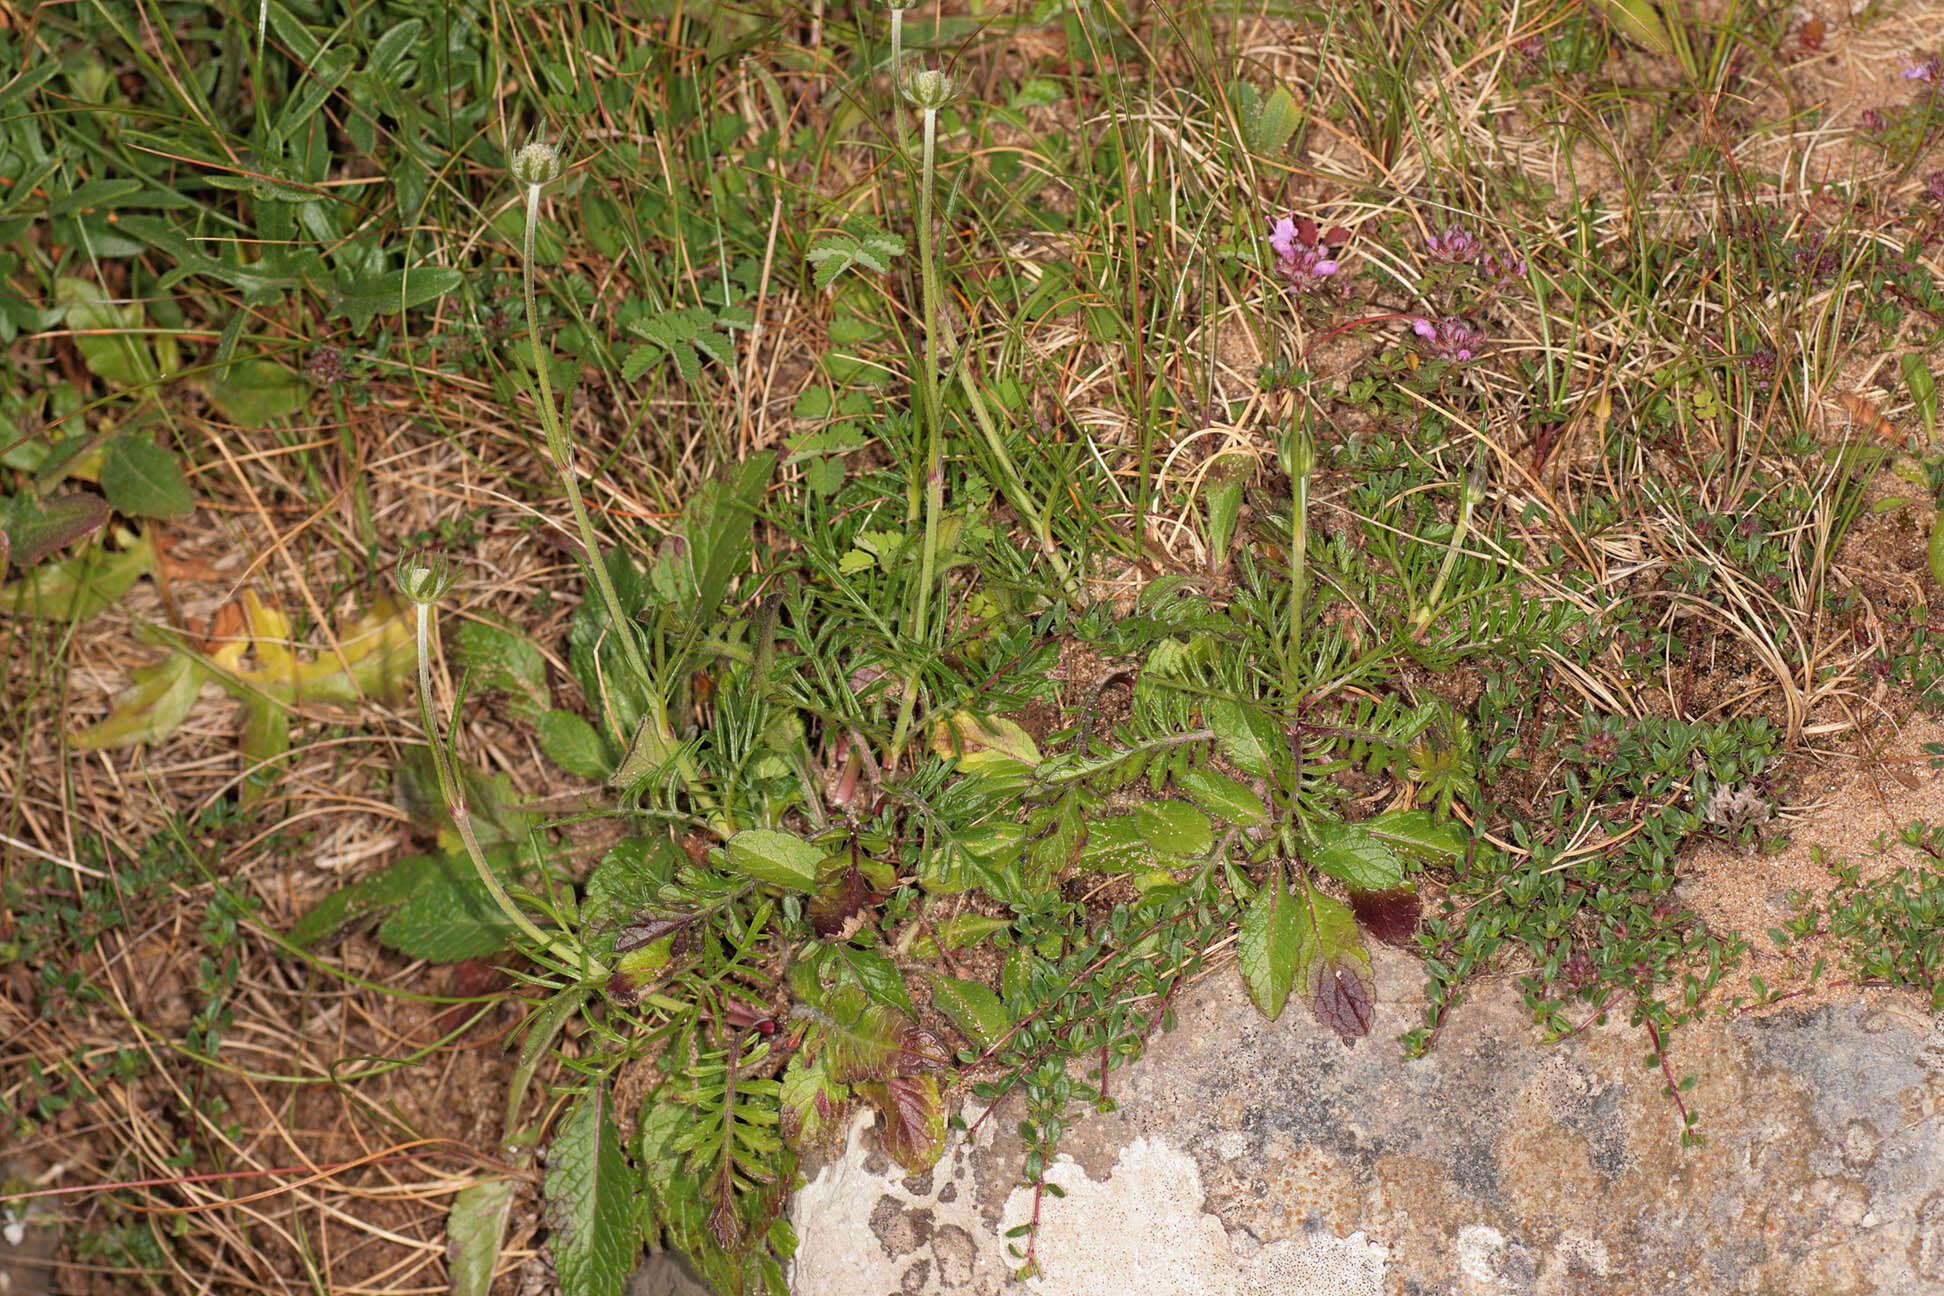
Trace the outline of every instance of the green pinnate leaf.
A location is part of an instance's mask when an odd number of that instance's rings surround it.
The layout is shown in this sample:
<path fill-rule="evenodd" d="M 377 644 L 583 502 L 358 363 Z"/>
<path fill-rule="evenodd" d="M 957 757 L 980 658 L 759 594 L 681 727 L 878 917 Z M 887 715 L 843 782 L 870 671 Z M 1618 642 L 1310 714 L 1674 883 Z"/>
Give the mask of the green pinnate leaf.
<path fill-rule="evenodd" d="M 825 856 L 824 851 L 795 835 L 772 829 L 748 829 L 731 837 L 726 848 L 726 856 L 731 867 L 759 881 L 806 893 L 816 890 L 817 868 Z"/>
<path fill-rule="evenodd" d="M 604 1084 L 596 1086 L 574 1103 L 548 1151 L 544 1195 L 552 1230 L 551 1246 L 563 1296 L 620 1296 L 643 1241 L 638 1224 L 633 1175 L 624 1156 Z"/>
<path fill-rule="evenodd" d="M 356 280 L 336 293 L 330 316 L 348 318 L 354 329 L 361 331 L 367 327 L 373 316 L 398 314 L 427 304 L 458 289 L 465 281 L 461 272 L 449 267 L 425 266 L 408 271 L 401 270 L 369 275 Z"/>
<path fill-rule="evenodd" d="M 505 1228 L 517 1187 L 516 1181 L 508 1179 L 472 1185 L 456 1194 L 448 1217 L 449 1259 L 448 1270 L 453 1296 L 489 1296 Z"/>
<path fill-rule="evenodd" d="M 1269 814 L 1260 796 L 1244 783 L 1206 767 L 1187 771 L 1177 781 L 1184 791 L 1204 810 L 1213 816 L 1241 827 L 1257 827 L 1269 822 Z"/>
<path fill-rule="evenodd" d="M 879 273 L 887 271 L 892 260 L 904 253 L 905 245 L 901 238 L 881 231 L 870 231 L 855 236 L 851 234 L 832 234 L 821 237 L 808 249 L 807 258 L 816 267 L 815 286 L 820 289 L 827 288 L 844 272 L 853 268 Z"/>
<path fill-rule="evenodd" d="M 1076 863 L 1089 839 L 1089 831 L 1084 819 L 1080 797 L 1077 791 L 1069 788 L 1052 807 L 1038 833 L 1027 842 L 1023 853 L 1027 868 L 1025 879 L 1026 890 L 1043 893 L 1050 889 L 1062 874 Z"/>

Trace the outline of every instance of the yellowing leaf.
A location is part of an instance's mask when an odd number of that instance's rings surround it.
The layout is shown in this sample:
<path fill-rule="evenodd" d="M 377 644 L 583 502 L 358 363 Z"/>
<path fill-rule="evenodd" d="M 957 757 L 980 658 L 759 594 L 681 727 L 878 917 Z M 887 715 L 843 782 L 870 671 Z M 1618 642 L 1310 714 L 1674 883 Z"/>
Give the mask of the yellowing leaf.
<path fill-rule="evenodd" d="M 216 644 L 208 660 L 242 691 L 261 693 L 285 703 L 352 703 L 364 698 L 392 699 L 400 696 L 416 662 L 416 638 L 404 612 L 382 595 L 369 610 L 338 632 L 335 651 L 325 646 L 306 660 L 293 650 L 291 624 L 284 614 L 248 589 L 244 590 L 242 635 Z M 244 664 L 245 650 L 254 657 L 254 664 Z"/>
<path fill-rule="evenodd" d="M 176 652 L 157 665 L 133 671 L 134 685 L 119 697 L 116 708 L 107 719 L 71 737 L 72 746 L 81 750 L 99 750 L 160 741 L 180 725 L 193 707 L 208 670 L 186 653 Z"/>
<path fill-rule="evenodd" d="M 981 717 L 961 710 L 935 725 L 931 737 L 931 749 L 942 759 L 951 759 L 983 751 L 992 751 L 1036 766 L 1043 757 L 1031 737 L 1020 725 L 1001 717 Z"/>

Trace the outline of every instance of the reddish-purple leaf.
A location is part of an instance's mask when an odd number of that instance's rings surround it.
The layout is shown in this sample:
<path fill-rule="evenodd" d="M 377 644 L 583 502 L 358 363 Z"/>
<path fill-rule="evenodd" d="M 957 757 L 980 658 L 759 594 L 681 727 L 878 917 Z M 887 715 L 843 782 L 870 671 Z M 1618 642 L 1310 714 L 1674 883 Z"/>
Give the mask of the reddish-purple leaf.
<path fill-rule="evenodd" d="M 884 1122 L 881 1137 L 885 1152 L 911 1175 L 922 1174 L 936 1163 L 944 1145 L 946 1115 L 935 1075 L 901 1076 L 881 1082 L 858 1085 L 858 1093 L 876 1108 Z"/>
<path fill-rule="evenodd" d="M 37 500 L 26 494 L 16 498 L 4 522 L 12 543 L 12 560 L 23 569 L 32 566 L 51 553 L 89 535 L 104 525 L 109 517 L 108 505 L 98 497 L 82 492 L 46 499 Z"/>
<path fill-rule="evenodd" d="M 1404 887 L 1383 891 L 1350 891 L 1349 896 L 1351 906 L 1359 923 L 1378 940 L 1398 948 L 1409 948 L 1414 941 L 1420 917 L 1420 901 L 1413 887 Z"/>
<path fill-rule="evenodd" d="M 882 1004 L 868 1002 L 860 988 L 845 987 L 830 994 L 822 1033 L 825 1046 L 830 1050 L 828 1069 L 834 1081 L 844 1084 L 912 1076 L 942 1070 L 952 1065 L 952 1054 L 932 1034 L 916 1026 L 905 1014 Z"/>
<path fill-rule="evenodd" d="M 737 1203 L 732 1176 L 725 1165 L 714 1177 L 710 1185 L 710 1191 L 715 1200 L 708 1222 L 709 1231 L 719 1246 L 732 1253 L 738 1250 L 743 1235 L 743 1219 Z"/>
<path fill-rule="evenodd" d="M 1346 1038 L 1358 1038 L 1368 1035 L 1374 1020 L 1374 988 L 1368 966 L 1360 957 L 1319 959 L 1312 965 L 1308 998 L 1309 1007 L 1319 1022 Z"/>
<path fill-rule="evenodd" d="M 681 928 L 693 919 L 693 914 L 672 918 L 649 918 L 622 926 L 617 934 L 615 945 L 615 953 L 620 954 L 644 947 L 666 935 Z"/>
<path fill-rule="evenodd" d="M 855 865 L 851 865 L 822 885 L 809 907 L 813 926 L 819 936 L 847 938 L 857 929 L 859 915 L 884 899 L 884 895 L 871 887 L 862 870 Z"/>

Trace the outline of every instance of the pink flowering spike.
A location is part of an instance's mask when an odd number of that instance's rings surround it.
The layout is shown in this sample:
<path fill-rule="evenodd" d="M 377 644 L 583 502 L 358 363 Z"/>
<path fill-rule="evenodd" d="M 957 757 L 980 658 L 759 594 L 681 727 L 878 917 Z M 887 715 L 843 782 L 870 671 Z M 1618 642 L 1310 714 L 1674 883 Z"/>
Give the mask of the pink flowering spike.
<path fill-rule="evenodd" d="M 1437 335 L 1437 328 L 1426 318 L 1416 318 L 1413 322 L 1413 330 L 1415 334 L 1428 340 L 1435 339 Z"/>
<path fill-rule="evenodd" d="M 1325 277 L 1336 274 L 1340 268 L 1340 264 L 1333 260 L 1323 260 L 1315 263 L 1311 270 L 1313 274 L 1320 277 Z"/>
<path fill-rule="evenodd" d="M 1276 221 L 1271 230 L 1269 237 L 1270 246 L 1279 259 L 1286 261 L 1295 260 L 1299 232 L 1296 224 L 1291 216 L 1286 215 Z"/>

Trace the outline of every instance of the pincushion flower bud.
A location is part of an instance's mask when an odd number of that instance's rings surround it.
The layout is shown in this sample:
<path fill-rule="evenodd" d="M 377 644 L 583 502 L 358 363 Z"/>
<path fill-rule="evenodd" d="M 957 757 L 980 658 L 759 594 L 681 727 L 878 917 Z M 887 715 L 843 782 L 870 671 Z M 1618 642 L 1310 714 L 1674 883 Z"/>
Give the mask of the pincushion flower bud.
<path fill-rule="evenodd" d="M 557 177 L 561 169 L 561 160 L 558 151 L 548 144 L 536 141 L 523 146 L 513 154 L 509 167 L 516 182 L 525 187 L 536 188 L 543 186 Z"/>
<path fill-rule="evenodd" d="M 950 102 L 955 88 L 951 77 L 945 72 L 935 69 L 924 69 L 913 72 L 906 80 L 903 89 L 904 96 L 912 105 L 922 111 L 937 111 Z"/>
<path fill-rule="evenodd" d="M 421 606 L 430 606 L 442 598 L 456 580 L 456 571 L 450 561 L 440 554 L 417 551 L 400 557 L 395 569 L 395 579 L 402 594 L 410 601 Z"/>

